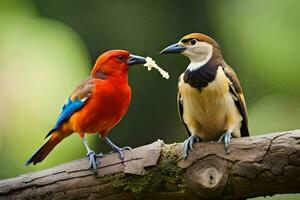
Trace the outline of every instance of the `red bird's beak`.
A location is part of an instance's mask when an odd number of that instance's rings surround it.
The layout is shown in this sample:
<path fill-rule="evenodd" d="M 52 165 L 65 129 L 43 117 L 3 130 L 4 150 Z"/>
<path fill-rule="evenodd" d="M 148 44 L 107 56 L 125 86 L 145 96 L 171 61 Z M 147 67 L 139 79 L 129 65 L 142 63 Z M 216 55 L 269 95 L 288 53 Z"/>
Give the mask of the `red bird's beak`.
<path fill-rule="evenodd" d="M 127 64 L 130 66 L 140 64 L 144 64 L 146 63 L 146 59 L 144 57 L 130 54 Z"/>

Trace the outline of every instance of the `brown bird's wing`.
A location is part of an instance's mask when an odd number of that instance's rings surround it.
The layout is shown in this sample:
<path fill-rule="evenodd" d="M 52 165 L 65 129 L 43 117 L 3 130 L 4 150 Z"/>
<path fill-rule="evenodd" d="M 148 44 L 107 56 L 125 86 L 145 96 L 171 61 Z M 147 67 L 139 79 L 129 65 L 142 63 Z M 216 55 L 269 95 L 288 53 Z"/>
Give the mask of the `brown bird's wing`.
<path fill-rule="evenodd" d="M 246 137 L 249 136 L 248 123 L 248 117 L 246 105 L 243 93 L 242 88 L 238 79 L 237 76 L 234 71 L 230 66 L 226 65 L 223 69 L 225 73 L 225 74 L 231 82 L 230 87 L 230 92 L 236 97 L 235 102 L 235 103 L 239 110 L 243 118 L 241 126 L 241 135 L 242 137 Z"/>
<path fill-rule="evenodd" d="M 83 107 L 85 103 L 92 93 L 92 92 L 94 88 L 94 83 L 92 78 L 88 78 L 88 79 L 84 81 L 79 85 L 77 87 L 68 100 L 63 106 L 60 113 L 54 126 L 48 133 L 46 136 L 46 138 L 56 131 L 65 120 L 69 119 L 72 115 Z"/>
<path fill-rule="evenodd" d="M 189 136 L 191 136 L 191 134 L 189 130 L 187 125 L 186 124 L 183 119 L 183 107 L 181 95 L 178 87 L 177 96 L 177 101 L 178 113 L 181 121 L 184 125 Z M 180 82 L 183 76 L 181 75 L 179 78 L 178 83 Z"/>
<path fill-rule="evenodd" d="M 85 100 L 91 95 L 94 88 L 94 79 L 90 77 L 89 78 L 85 80 L 81 83 L 80 83 L 72 94 L 70 98 L 71 100 L 80 99 L 81 101 Z"/>

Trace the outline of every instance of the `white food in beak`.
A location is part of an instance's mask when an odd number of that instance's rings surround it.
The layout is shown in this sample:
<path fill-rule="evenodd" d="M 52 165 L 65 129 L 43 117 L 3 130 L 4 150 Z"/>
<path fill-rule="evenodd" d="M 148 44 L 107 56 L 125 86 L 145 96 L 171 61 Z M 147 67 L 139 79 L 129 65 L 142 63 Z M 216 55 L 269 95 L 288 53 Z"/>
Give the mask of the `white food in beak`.
<path fill-rule="evenodd" d="M 146 57 L 146 63 L 143 65 L 146 66 L 148 69 L 149 72 L 152 68 L 154 68 L 159 71 L 163 78 L 168 79 L 169 79 L 169 73 L 164 70 L 157 65 L 155 61 L 151 58 L 150 57 Z"/>

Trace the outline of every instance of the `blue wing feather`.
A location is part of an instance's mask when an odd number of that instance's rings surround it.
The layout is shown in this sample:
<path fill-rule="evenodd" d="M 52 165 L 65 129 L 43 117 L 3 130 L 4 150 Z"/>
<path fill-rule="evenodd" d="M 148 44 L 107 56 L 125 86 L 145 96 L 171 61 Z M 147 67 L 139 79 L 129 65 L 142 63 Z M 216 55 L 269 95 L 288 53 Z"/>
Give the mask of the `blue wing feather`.
<path fill-rule="evenodd" d="M 83 101 L 78 98 L 74 99 L 76 100 L 71 100 L 71 98 L 69 98 L 67 102 L 63 106 L 60 114 L 57 120 L 55 125 L 54 126 L 46 136 L 45 138 L 46 138 L 59 128 L 60 125 L 66 120 L 70 117 L 71 117 L 71 115 L 77 111 L 84 105 L 85 101 Z"/>

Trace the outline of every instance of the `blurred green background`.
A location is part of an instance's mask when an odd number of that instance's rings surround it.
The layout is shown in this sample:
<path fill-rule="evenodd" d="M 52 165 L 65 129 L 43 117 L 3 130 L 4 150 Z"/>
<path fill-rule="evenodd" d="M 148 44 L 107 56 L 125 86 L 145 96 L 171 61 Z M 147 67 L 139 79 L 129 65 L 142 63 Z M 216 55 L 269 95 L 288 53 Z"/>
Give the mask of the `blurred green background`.
<path fill-rule="evenodd" d="M 160 66 L 169 71 L 171 77 L 169 81 L 163 80 L 157 72 L 148 72 L 144 67 L 133 67 L 129 74 L 129 80 L 133 91 L 131 105 L 127 114 L 120 123 L 110 134 L 110 138 L 118 145 L 135 147 L 155 141 L 159 138 L 168 143 L 183 141 L 187 136 L 177 114 L 176 99 L 177 78 L 185 69 L 189 62 L 184 56 L 159 56 L 159 51 L 169 44 L 176 42 L 183 36 L 191 32 L 202 32 L 214 37 L 221 45 L 225 59 L 236 71 L 243 86 L 250 117 L 250 130 L 252 135 L 299 128 L 300 110 L 300 92 L 299 88 L 300 62 L 299 50 L 300 42 L 300 0 L 264 0 L 240 1 L 236 0 L 174 1 L 169 0 L 159 1 L 134 0 L 130 1 L 114 0 L 89 0 L 85 1 L 75 0 L 0 0 L 0 129 L 0 179 L 21 175 L 20 174 L 43 169 L 86 156 L 86 151 L 78 136 L 74 135 L 64 140 L 41 164 L 25 168 L 23 165 L 27 158 L 43 143 L 43 139 L 54 123 L 61 107 L 77 84 L 87 77 L 96 58 L 103 52 L 110 49 L 125 49 L 134 54 L 153 57 Z M 110 150 L 94 134 L 87 137 L 93 150 L 106 152 Z M 274 199 L 299 199 L 300 195 L 283 195 L 274 197 Z"/>

